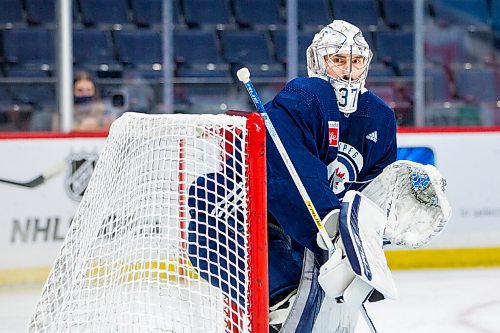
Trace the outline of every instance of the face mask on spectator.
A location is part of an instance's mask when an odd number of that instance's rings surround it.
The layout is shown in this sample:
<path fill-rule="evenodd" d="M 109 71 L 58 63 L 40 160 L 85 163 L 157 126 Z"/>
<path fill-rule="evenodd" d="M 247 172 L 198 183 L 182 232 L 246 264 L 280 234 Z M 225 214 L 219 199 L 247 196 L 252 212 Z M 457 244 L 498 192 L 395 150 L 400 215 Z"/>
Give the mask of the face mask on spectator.
<path fill-rule="evenodd" d="M 74 99 L 74 104 L 82 104 L 91 102 L 93 97 L 92 95 L 88 95 L 84 96 L 75 96 Z"/>

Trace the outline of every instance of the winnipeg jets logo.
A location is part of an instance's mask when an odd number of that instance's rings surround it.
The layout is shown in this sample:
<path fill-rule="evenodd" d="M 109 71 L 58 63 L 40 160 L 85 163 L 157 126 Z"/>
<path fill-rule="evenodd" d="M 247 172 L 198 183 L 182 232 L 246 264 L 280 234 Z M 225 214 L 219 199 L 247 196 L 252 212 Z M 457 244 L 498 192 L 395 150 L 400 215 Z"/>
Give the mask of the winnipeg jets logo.
<path fill-rule="evenodd" d="M 375 144 L 377 141 L 377 131 L 373 131 L 373 132 L 367 135 L 366 134 L 366 139 L 373 141 Z"/>
<path fill-rule="evenodd" d="M 334 192 L 341 197 L 350 184 L 356 181 L 358 176 L 364 165 L 364 160 L 362 155 L 355 147 L 343 142 L 339 142 L 338 153 L 337 159 L 328 165 L 328 173 L 330 186 Z"/>
<path fill-rule="evenodd" d="M 340 186 L 339 185 L 343 184 L 345 180 L 345 173 L 342 173 L 339 169 L 338 167 L 337 167 L 334 172 L 331 179 L 331 186 L 336 189 Z"/>

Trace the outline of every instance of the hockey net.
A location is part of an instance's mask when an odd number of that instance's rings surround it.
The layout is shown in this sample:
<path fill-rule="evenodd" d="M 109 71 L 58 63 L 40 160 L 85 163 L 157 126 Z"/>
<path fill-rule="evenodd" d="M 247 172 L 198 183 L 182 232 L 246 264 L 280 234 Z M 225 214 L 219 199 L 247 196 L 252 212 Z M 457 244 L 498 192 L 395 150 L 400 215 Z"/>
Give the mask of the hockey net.
<path fill-rule="evenodd" d="M 144 115 L 127 113 L 114 123 L 91 180 L 43 290 L 29 326 L 29 332 L 263 332 L 268 330 L 267 260 L 265 178 L 265 128 L 260 115 Z M 193 228 L 193 220 L 202 216 L 223 216 L 218 220 L 222 225 L 215 234 L 209 226 Z M 222 190 L 210 188 L 209 183 L 202 189 L 196 180 L 211 174 L 217 174 Z M 202 265 L 206 252 L 227 252 L 226 261 L 218 257 L 207 265 Z M 214 206 L 213 202 L 199 203 L 204 199 L 226 203 Z M 210 246 L 198 244 L 198 239 L 208 240 Z M 192 199 L 193 193 L 209 193 Z M 237 227 L 232 223 L 224 224 L 238 219 Z M 197 201 L 196 205 L 189 205 L 190 200 Z"/>

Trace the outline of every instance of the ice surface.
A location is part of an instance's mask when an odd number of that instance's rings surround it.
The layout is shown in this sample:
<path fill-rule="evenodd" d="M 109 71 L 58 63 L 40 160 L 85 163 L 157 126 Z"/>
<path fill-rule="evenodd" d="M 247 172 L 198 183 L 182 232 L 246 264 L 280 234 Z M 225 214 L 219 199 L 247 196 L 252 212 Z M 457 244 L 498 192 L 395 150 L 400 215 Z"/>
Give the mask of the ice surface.
<path fill-rule="evenodd" d="M 437 333 L 486 333 L 500 332 L 500 268 L 483 269 L 399 271 L 393 273 L 399 292 L 399 300 L 387 300 L 366 305 L 368 310 L 379 332 L 384 333 L 416 332 Z M 0 333 L 26 332 L 27 324 L 34 309 L 35 303 L 40 294 L 40 288 L 18 289 L 6 288 L 0 289 Z M 366 333 L 370 332 L 361 318 L 356 333 Z"/>

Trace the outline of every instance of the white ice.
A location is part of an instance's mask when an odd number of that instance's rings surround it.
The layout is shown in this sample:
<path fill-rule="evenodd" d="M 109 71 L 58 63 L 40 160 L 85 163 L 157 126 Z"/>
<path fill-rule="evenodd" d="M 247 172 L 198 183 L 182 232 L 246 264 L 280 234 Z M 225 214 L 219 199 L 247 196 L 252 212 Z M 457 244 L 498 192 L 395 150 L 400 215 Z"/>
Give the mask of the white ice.
<path fill-rule="evenodd" d="M 500 268 L 492 268 L 488 269 L 442 270 L 398 271 L 393 273 L 399 293 L 399 298 L 395 300 L 386 300 L 376 303 L 367 304 L 367 309 L 377 329 L 381 333 L 403 332 L 408 333 L 420 332 L 431 333 L 500 333 Z M 356 333 L 364 333 L 371 332 L 361 319 Z"/>
<path fill-rule="evenodd" d="M 393 273 L 399 293 L 399 300 L 387 300 L 367 305 L 367 309 L 380 333 L 420 332 L 431 333 L 500 333 L 500 268 L 484 269 L 398 271 Z M 22 289 L 4 288 L 0 290 L 0 333 L 7 333 L 25 332 L 36 301 L 40 294 L 40 288 L 26 288 Z M 356 333 L 370 333 L 368 328 L 361 319 Z"/>

